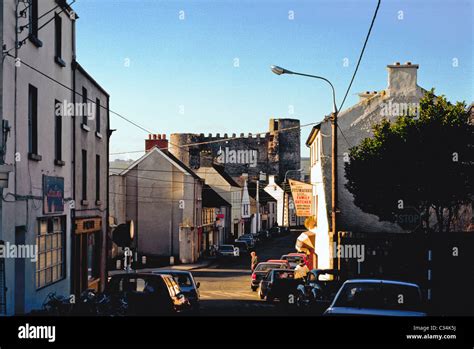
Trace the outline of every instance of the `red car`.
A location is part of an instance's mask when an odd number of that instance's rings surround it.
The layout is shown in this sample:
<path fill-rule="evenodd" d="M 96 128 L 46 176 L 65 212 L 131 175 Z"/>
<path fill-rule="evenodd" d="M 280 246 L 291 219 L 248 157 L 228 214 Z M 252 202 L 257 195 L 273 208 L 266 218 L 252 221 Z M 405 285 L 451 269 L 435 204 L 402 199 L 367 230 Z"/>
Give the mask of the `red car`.
<path fill-rule="evenodd" d="M 285 265 L 288 270 L 289 268 L 290 270 L 291 266 L 288 260 L 280 259 L 271 259 L 266 261 L 268 262 L 266 263 L 278 263 L 283 264 Z"/>
<path fill-rule="evenodd" d="M 280 260 L 286 260 L 289 264 L 292 269 L 294 269 L 302 260 L 307 266 L 311 271 L 312 267 L 310 261 L 307 255 L 303 253 L 290 253 L 285 255 L 281 256 Z"/>

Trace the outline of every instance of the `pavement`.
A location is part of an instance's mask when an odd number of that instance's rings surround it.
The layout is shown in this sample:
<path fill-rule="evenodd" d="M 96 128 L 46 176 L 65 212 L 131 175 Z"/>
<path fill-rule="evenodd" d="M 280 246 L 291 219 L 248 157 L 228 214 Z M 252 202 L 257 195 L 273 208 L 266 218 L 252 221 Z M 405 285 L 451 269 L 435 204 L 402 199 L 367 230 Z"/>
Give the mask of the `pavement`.
<path fill-rule="evenodd" d="M 151 272 L 157 270 L 165 270 L 163 269 L 170 270 L 168 269 L 178 270 L 193 271 L 191 270 L 198 269 L 207 268 L 213 265 L 217 261 L 214 259 L 210 259 L 197 263 L 189 264 L 171 265 L 162 267 L 148 268 L 142 268 L 131 271 L 134 272 Z M 118 274 L 121 274 L 125 272 L 124 270 L 112 270 L 108 272 L 109 276 L 110 276 Z"/>

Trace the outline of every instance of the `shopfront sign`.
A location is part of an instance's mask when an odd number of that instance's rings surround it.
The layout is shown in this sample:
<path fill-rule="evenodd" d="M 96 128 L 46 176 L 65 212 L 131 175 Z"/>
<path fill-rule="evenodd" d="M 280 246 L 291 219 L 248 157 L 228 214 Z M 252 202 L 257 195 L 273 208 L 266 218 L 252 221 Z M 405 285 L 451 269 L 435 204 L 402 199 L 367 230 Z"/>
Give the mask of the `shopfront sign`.
<path fill-rule="evenodd" d="M 312 185 L 307 183 L 302 182 L 290 179 L 289 180 L 290 186 L 294 204 L 296 208 L 296 215 L 299 217 L 307 217 L 311 215 L 311 205 L 312 189 Z"/>

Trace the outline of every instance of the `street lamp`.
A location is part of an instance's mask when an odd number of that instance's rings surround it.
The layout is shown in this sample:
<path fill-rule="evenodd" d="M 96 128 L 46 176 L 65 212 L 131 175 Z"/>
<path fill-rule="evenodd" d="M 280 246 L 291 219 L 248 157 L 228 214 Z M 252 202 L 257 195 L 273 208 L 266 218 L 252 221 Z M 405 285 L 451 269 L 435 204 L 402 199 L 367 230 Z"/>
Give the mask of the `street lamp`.
<path fill-rule="evenodd" d="M 300 73 L 294 72 L 272 64 L 271 68 L 272 72 L 278 75 L 286 74 L 297 75 L 319 79 L 324 81 L 330 85 L 333 97 L 333 112 L 331 116 L 331 154 L 332 159 L 331 164 L 331 216 L 332 234 L 332 238 L 337 237 L 337 221 L 336 217 L 337 209 L 337 122 L 338 110 L 336 104 L 335 90 L 333 84 L 327 79 L 323 77 L 314 75 Z M 340 269 L 340 262 L 338 262 L 338 269 Z"/>
<path fill-rule="evenodd" d="M 304 170 L 301 167 L 300 169 L 294 170 L 287 170 L 285 173 L 284 181 L 286 184 L 287 178 L 288 173 L 293 172 L 300 172 Z"/>

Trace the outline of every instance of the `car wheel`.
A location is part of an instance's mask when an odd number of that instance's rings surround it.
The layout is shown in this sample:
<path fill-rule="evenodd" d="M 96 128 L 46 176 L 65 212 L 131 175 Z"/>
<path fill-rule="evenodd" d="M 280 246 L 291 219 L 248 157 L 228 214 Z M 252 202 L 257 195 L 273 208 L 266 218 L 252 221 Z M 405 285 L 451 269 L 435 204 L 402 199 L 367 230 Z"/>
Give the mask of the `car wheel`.
<path fill-rule="evenodd" d="M 254 292 L 256 292 L 257 288 L 258 287 L 251 286 L 251 290 Z"/>
<path fill-rule="evenodd" d="M 298 308 L 302 308 L 305 304 L 304 303 L 304 295 L 300 292 L 299 291 L 296 299 L 296 305 Z"/>
<path fill-rule="evenodd" d="M 261 288 L 259 288 L 258 291 L 259 298 L 262 300 L 266 298 L 265 297 L 262 292 Z"/>

